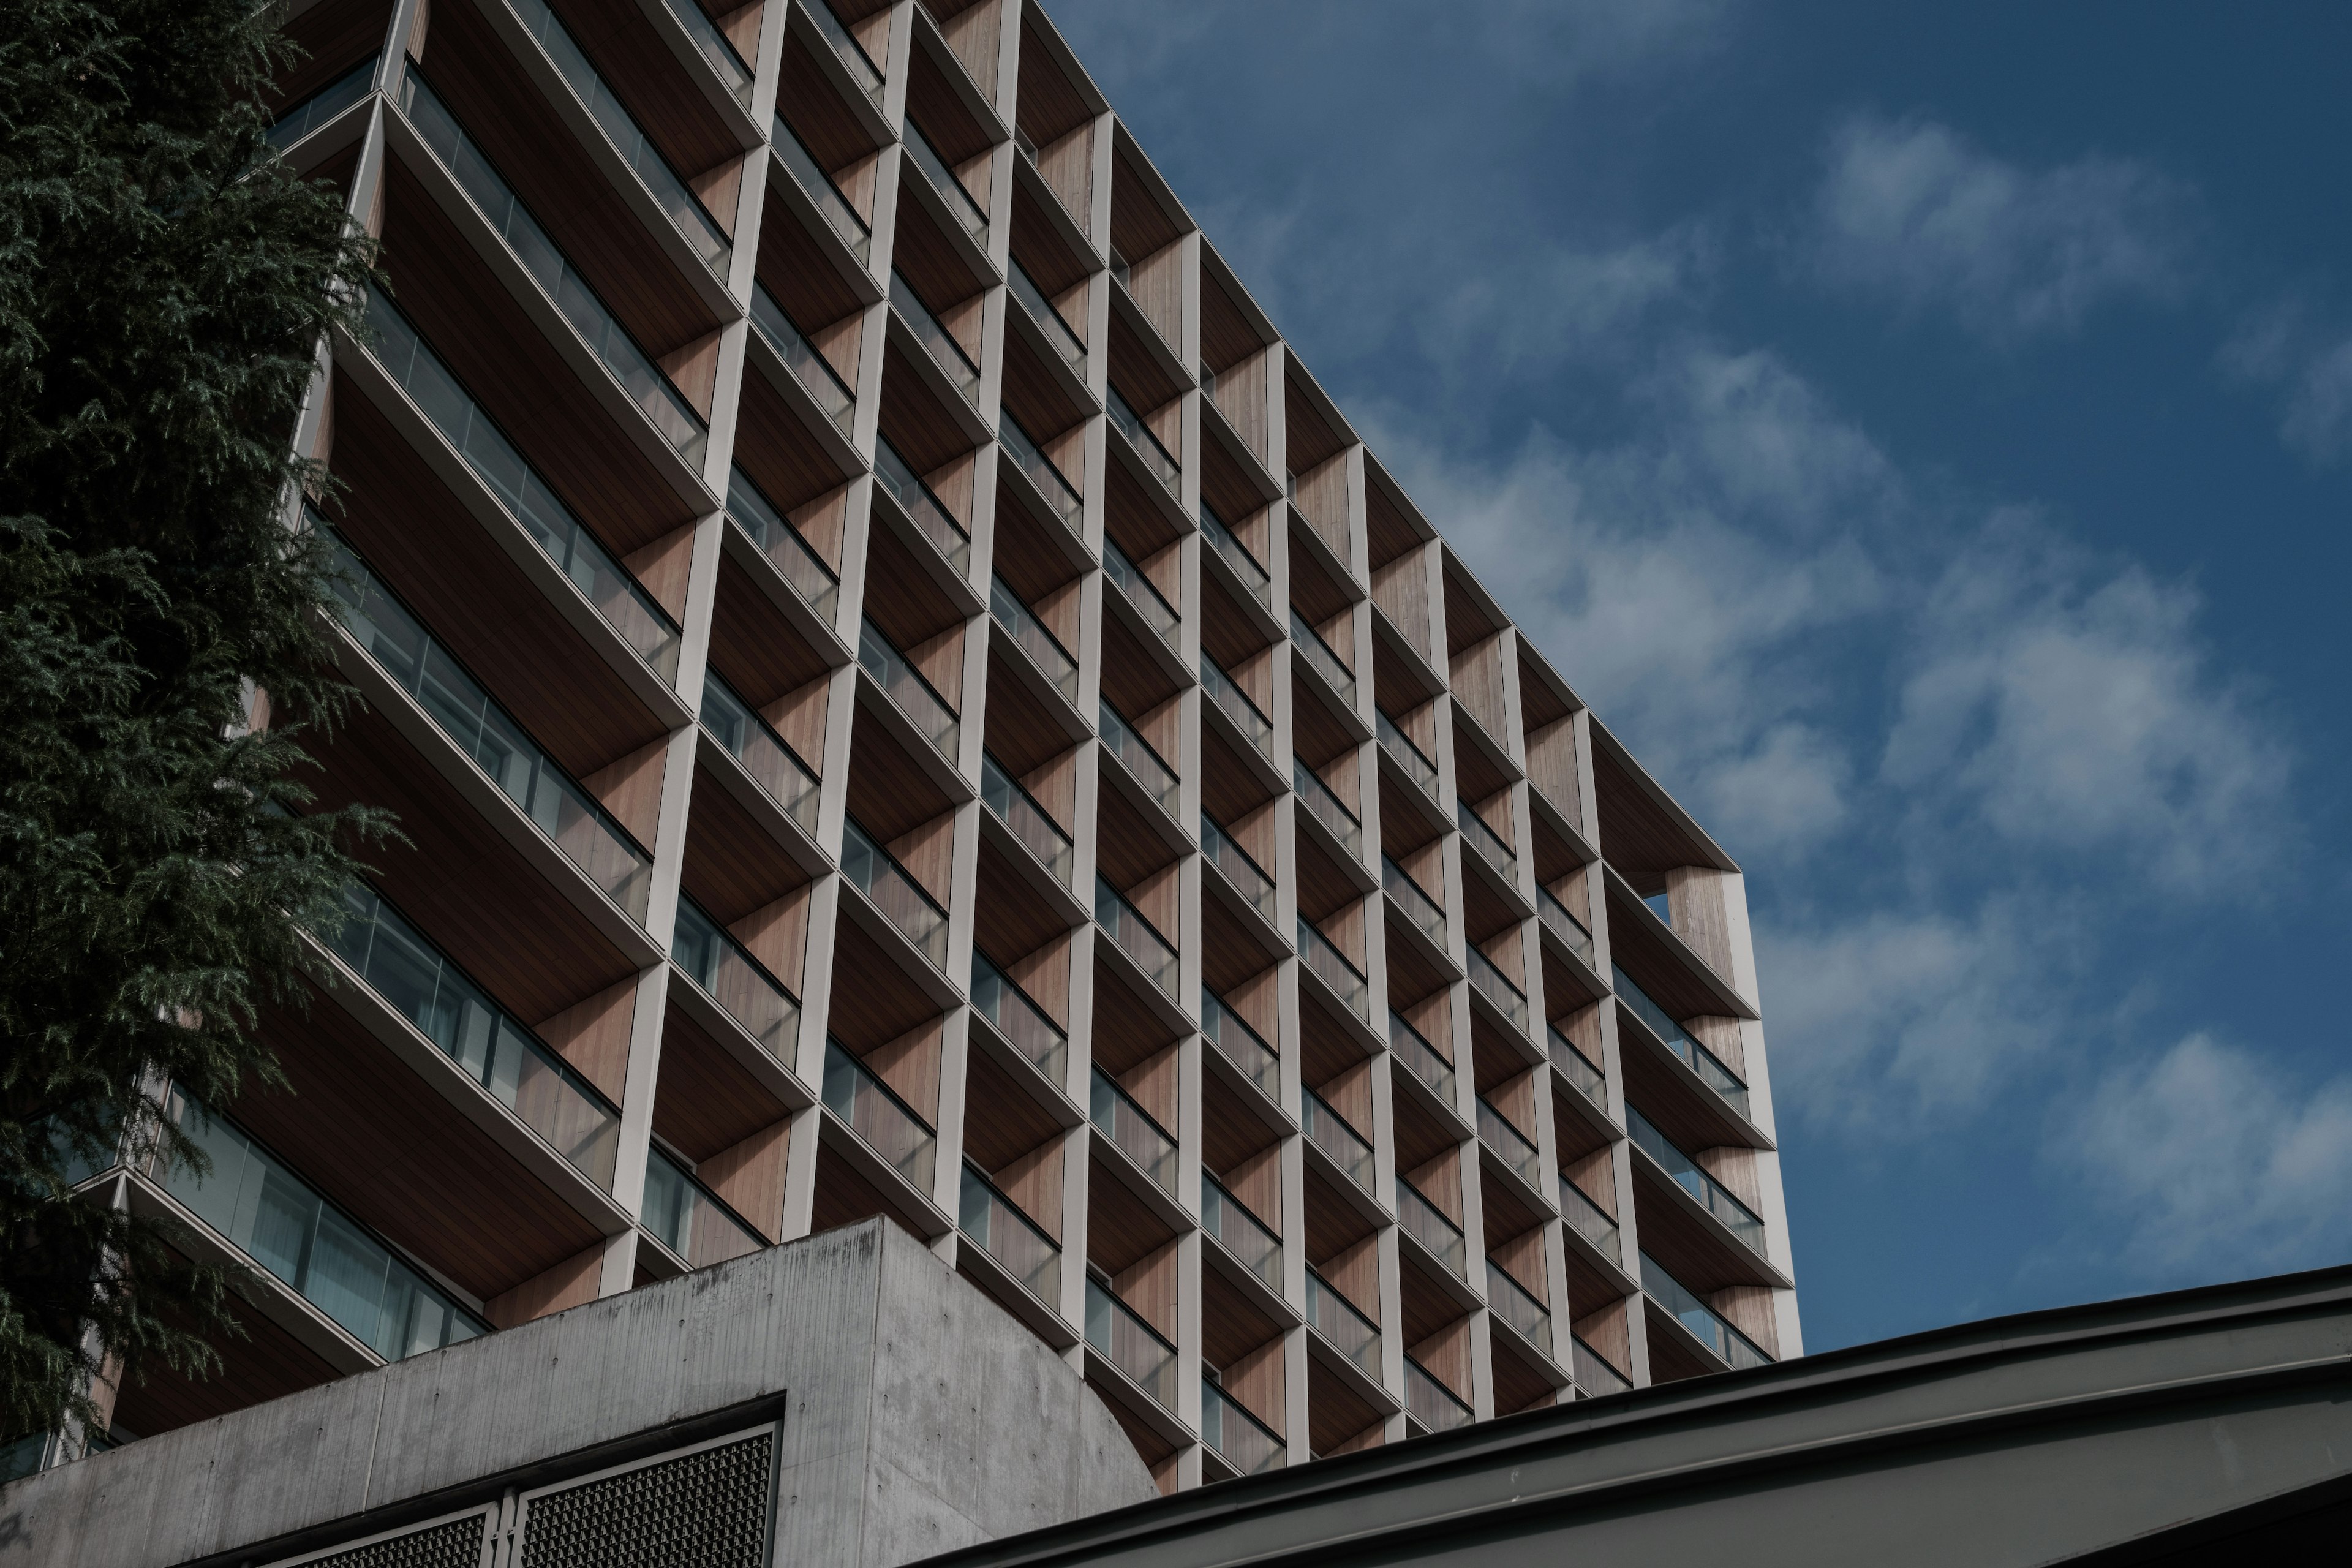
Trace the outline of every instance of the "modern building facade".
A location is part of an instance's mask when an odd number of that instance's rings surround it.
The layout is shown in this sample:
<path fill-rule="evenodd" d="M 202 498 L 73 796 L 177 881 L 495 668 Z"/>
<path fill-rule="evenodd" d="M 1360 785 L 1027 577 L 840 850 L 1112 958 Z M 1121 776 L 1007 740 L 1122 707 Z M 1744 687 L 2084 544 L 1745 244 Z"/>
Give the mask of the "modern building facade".
<path fill-rule="evenodd" d="M 383 249 L 368 337 L 330 342 L 297 440 L 342 487 L 303 510 L 339 539 L 352 570 L 337 657 L 369 707 L 320 749 L 321 801 L 383 804 L 404 828 L 324 953 L 334 982 L 265 1021 L 293 1091 L 171 1111 L 208 1131 L 215 1173 L 95 1173 L 95 1194 L 187 1219 L 204 1251 L 254 1265 L 252 1332 L 204 1384 L 160 1375 L 114 1401 L 112 1437 L 130 1441 L 866 1217 L 886 1216 L 990 1294 L 1104 1395 L 1162 1489 L 1173 1489 L 1572 1399 L 1793 1357 L 1801 1346 L 1742 876 L 1520 634 L 1294 356 L 1034 4 L 764 0 L 719 13 L 677 0 L 297 0 L 289 29 L 306 48 L 273 139 L 303 174 L 333 180 Z"/>

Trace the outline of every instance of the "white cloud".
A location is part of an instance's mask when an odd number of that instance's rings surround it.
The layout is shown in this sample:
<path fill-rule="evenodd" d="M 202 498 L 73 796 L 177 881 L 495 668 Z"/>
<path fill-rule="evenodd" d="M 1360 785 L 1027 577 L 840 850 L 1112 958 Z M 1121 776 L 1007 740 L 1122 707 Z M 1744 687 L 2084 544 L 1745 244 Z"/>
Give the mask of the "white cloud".
<path fill-rule="evenodd" d="M 1701 225 L 1684 225 L 1654 237 L 1593 251 L 1542 243 L 1463 273 L 1457 284 L 1418 314 L 1421 346 L 1433 361 L 1457 367 L 1474 366 L 1479 375 L 1552 367 L 1569 353 L 1628 348 L 1630 336 L 1667 306 L 1687 299 L 1710 265 L 1714 237 Z"/>
<path fill-rule="evenodd" d="M 2281 393 L 2280 437 L 2284 446 L 2316 467 L 2332 466 L 2352 453 L 2352 337 L 2321 326 L 2309 308 L 2297 303 L 2262 312 L 2241 328 L 2223 347 L 2219 357 L 2224 372 L 2233 380 L 2277 387 Z"/>
<path fill-rule="evenodd" d="M 1861 118 L 1845 124 L 1832 139 L 1802 255 L 1827 279 L 1890 297 L 1909 308 L 1944 307 L 1972 331 L 1999 342 L 2075 330 L 2092 310 L 2112 300 L 2169 301 L 2183 293 L 2190 266 L 2194 204 L 2186 188 L 2142 163 L 2097 155 L 2037 170 L 2000 161 L 1943 124 Z"/>

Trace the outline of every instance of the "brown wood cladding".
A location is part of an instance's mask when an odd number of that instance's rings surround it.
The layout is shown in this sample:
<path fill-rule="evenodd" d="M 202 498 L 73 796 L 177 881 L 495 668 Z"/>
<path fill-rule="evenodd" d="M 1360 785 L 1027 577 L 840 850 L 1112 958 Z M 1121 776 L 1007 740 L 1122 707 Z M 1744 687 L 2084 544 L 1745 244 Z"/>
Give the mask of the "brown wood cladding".
<path fill-rule="evenodd" d="M 864 302 L 835 268 L 827 247 L 775 192 L 774 181 L 790 177 L 776 173 L 765 196 L 754 277 L 802 331 L 812 336 L 865 309 Z M 834 366 L 846 383 L 855 384 L 855 375 L 837 363 Z"/>
<path fill-rule="evenodd" d="M 1308 1444 L 1313 1453 L 1326 1458 L 1361 1447 L 1379 1446 L 1384 1437 L 1383 1413 L 1358 1394 L 1336 1373 L 1310 1357 L 1307 1373 Z"/>
<path fill-rule="evenodd" d="M 1017 176 L 1013 185 L 1011 256 L 1015 262 L 1051 300 L 1090 279 L 1094 265 L 1071 247 L 1048 216 L 1043 204 L 1052 196 L 1041 198 Z M 1068 323 L 1083 342 L 1085 336 L 1083 311 L 1065 312 L 1065 319 L 1075 313 L 1081 319 Z"/>
<path fill-rule="evenodd" d="M 741 379 L 741 400 L 734 459 L 771 502 L 788 513 L 840 489 L 850 477 L 802 425 L 800 417 L 760 374 L 746 374 Z"/>
<path fill-rule="evenodd" d="M 630 0 L 551 0 L 561 19 L 614 92 L 674 171 L 688 179 L 741 156 L 733 132 L 691 79 L 645 12 Z M 716 213 L 724 226 L 732 226 L 733 213 Z"/>
<path fill-rule="evenodd" d="M 1491 1340 L 1495 1415 L 1498 1416 L 1553 1405 L 1557 1393 L 1552 1384 L 1528 1361 L 1513 1334 L 1496 1326 L 1491 1331 Z"/>
<path fill-rule="evenodd" d="M 815 58 L 813 29 L 793 28 L 787 32 L 781 65 L 775 110 L 824 171 L 834 175 L 876 153 L 879 147 L 862 121 L 839 96 L 831 79 Z"/>
<path fill-rule="evenodd" d="M 1024 24 L 1020 41 L 1014 123 L 1041 149 L 1092 121 L 1093 112 L 1084 96 L 1064 72 L 1060 62 L 1033 26 Z"/>
<path fill-rule="evenodd" d="M 926 476 L 972 451 L 972 443 L 961 426 L 936 396 L 895 338 L 886 348 L 882 383 L 881 435 L 919 473 Z"/>
<path fill-rule="evenodd" d="M 1679 867 L 1717 865 L 1717 856 L 1689 837 L 1671 812 L 1656 801 L 1648 789 L 1617 763 L 1607 745 L 1591 746 L 1591 761 L 1601 835 L 1600 851 L 1639 893 L 1648 896 L 1664 889 L 1664 872 Z"/>
<path fill-rule="evenodd" d="M 923 203 L 914 197 L 909 182 L 924 177 L 909 163 L 901 180 L 896 229 L 890 256 L 892 269 L 903 276 L 928 310 L 944 318 L 957 305 L 976 296 L 985 286 L 985 280 L 966 263 L 963 253 L 954 247 Z M 976 364 L 979 357 L 976 342 L 964 342 L 961 346 Z"/>
<path fill-rule="evenodd" d="M 201 1380 L 186 1377 L 155 1357 L 147 1358 L 142 1376 L 125 1383 L 114 1405 L 112 1425 L 147 1438 L 334 1381 L 342 1374 L 245 1300 L 229 1302 L 236 1331 L 205 1336 L 222 1360 L 217 1369 Z M 166 1321 L 185 1328 L 185 1321 L 167 1312 Z"/>
<path fill-rule="evenodd" d="M 939 1008 L 915 986 L 877 984 L 874 977 L 892 973 L 898 963 L 854 921 L 843 920 L 838 926 L 834 960 L 834 988 L 827 1027 L 856 1055 L 876 1050 L 939 1016 Z M 841 895 L 845 901 L 859 895 L 846 889 Z"/>
<path fill-rule="evenodd" d="M 300 47 L 303 57 L 281 68 L 263 100 L 274 113 L 297 103 L 339 78 L 383 48 L 392 9 L 389 0 L 323 0 L 286 22 L 284 35 Z"/>
<path fill-rule="evenodd" d="M 740 567 L 721 557 L 716 586 L 709 655 L 710 662 L 746 701 L 760 709 L 828 675 L 830 665 Z"/>
<path fill-rule="evenodd" d="M 952 810 L 953 802 L 871 713 L 861 711 L 854 726 L 849 769 L 848 812 L 866 830 L 887 844 Z"/>
<path fill-rule="evenodd" d="M 1622 894 L 1612 888 L 1608 896 L 1610 937 L 1612 960 L 1634 978 L 1636 984 L 1677 1021 L 1720 1014 L 1723 1006 L 1714 989 L 1692 972 L 1687 961 L 1659 937 L 1642 917 L 1636 915 Z"/>
<path fill-rule="evenodd" d="M 698 1163 L 719 1154 L 788 1115 L 788 1110 L 673 1002 L 665 1009 L 658 1079 L 653 1110 L 653 1131 L 690 1159 Z"/>
<path fill-rule="evenodd" d="M 1147 417 L 1188 389 L 1166 372 L 1128 314 L 1115 307 L 1109 313 L 1108 339 L 1110 351 L 1108 375 L 1112 387 L 1139 416 Z M 1162 443 L 1173 449 L 1177 444 L 1162 436 Z M 1126 438 L 1114 431 L 1111 439 Z"/>
<path fill-rule="evenodd" d="M 694 801 L 683 857 L 682 881 L 688 895 L 722 923 L 729 925 L 809 882 L 808 873 L 778 845 L 769 828 L 755 819 L 707 768 L 698 766 Z"/>
<path fill-rule="evenodd" d="M 1122 133 L 1115 132 L 1111 225 L 1111 244 L 1130 264 L 1144 260 L 1181 237 L 1186 227 L 1158 201 L 1153 183 L 1141 171 L 1139 157 Z"/>
<path fill-rule="evenodd" d="M 1065 1134 L 1061 1124 L 1023 1087 L 986 1052 L 974 1050 L 967 1058 L 967 1101 L 971 1112 L 967 1115 L 964 1152 L 992 1176 L 1047 1143 L 1058 1143 Z"/>
<path fill-rule="evenodd" d="M 975 941 L 989 953 L 1006 963 L 1031 953 L 1059 939 L 1069 928 L 1064 916 L 1036 890 L 1031 882 L 992 841 L 982 838 L 979 851 Z"/>
<path fill-rule="evenodd" d="M 1174 1235 L 1158 1215 L 1130 1192 L 1120 1177 L 1106 1168 L 1106 1161 L 1116 1156 L 1098 1154 L 1092 1160 L 1088 1176 L 1087 1260 L 1114 1276 L 1127 1271 L 1174 1239 Z"/>
<path fill-rule="evenodd" d="M 880 1215 L 925 1244 L 929 1244 L 924 1228 L 910 1219 L 904 1205 L 876 1188 L 832 1146 L 821 1143 L 817 1153 L 811 1234 L 821 1233 Z"/>
<path fill-rule="evenodd" d="M 1081 423 L 1091 411 L 1069 395 L 1021 333 L 1008 331 L 1004 337 L 1002 396 L 1003 406 L 1033 441 L 1042 444 L 1053 441 Z M 1076 465 L 1055 464 L 1075 490 L 1084 473 L 1072 474 Z M 1020 310 L 1026 308 L 1014 301 L 1009 308 Z"/>

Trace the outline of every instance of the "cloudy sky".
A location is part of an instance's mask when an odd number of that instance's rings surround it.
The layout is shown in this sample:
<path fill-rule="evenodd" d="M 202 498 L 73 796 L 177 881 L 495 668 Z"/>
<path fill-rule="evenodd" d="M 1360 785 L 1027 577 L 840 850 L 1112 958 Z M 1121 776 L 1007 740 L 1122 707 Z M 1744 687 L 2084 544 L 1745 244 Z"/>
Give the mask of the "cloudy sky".
<path fill-rule="evenodd" d="M 2352 1052 L 2347 1049 L 2347 663 L 2352 479 L 2352 113 L 2341 88 L 2352 7 L 2278 7 L 2256 28 L 2216 6 L 1631 2 L 1048 0 L 1050 11 L 1215 244 L 1423 506 L 1580 690 L 1748 870 L 1807 1339 L 1815 1350 L 2007 1311 L 2352 1258 Z"/>

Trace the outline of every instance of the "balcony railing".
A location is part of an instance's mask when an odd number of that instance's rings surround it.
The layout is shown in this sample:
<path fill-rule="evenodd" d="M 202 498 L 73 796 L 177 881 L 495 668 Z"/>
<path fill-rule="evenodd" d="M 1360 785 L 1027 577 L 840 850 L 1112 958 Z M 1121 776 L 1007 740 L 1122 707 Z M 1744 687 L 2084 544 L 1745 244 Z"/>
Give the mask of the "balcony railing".
<path fill-rule="evenodd" d="M 1457 821 L 1465 839 L 1492 868 L 1509 884 L 1514 878 L 1517 855 L 1465 800 L 1457 800 Z"/>
<path fill-rule="evenodd" d="M 1376 709 L 1376 731 L 1381 748 L 1402 769 L 1423 794 L 1434 803 L 1438 796 L 1438 772 L 1434 764 L 1386 713 Z"/>
<path fill-rule="evenodd" d="M 1213 550 L 1241 579 L 1257 599 L 1270 609 L 1272 602 L 1271 575 L 1204 500 L 1199 507 L 1200 524 L 1204 536 Z"/>
<path fill-rule="evenodd" d="M 1381 1380 L 1378 1326 L 1310 1267 L 1306 1275 L 1307 1322 L 1376 1384 Z"/>
<path fill-rule="evenodd" d="M 842 869 L 845 879 L 858 889 L 912 943 L 935 968 L 946 972 L 949 918 L 947 912 L 880 844 L 852 819 L 845 822 Z"/>
<path fill-rule="evenodd" d="M 1166 1409 L 1175 1410 L 1176 1349 L 1097 1279 L 1087 1278 L 1085 1328 L 1087 1342 Z"/>
<path fill-rule="evenodd" d="M 1054 345 L 1057 353 L 1074 369 L 1083 369 L 1087 350 L 1078 335 L 1017 261 L 1009 263 L 1008 279 L 1011 292 Z"/>
<path fill-rule="evenodd" d="M 272 123 L 265 137 L 269 145 L 281 153 L 365 96 L 371 89 L 380 56 L 371 55 L 357 66 L 283 110 Z"/>
<path fill-rule="evenodd" d="M 838 595 L 838 578 L 832 569 L 739 467 L 731 469 L 726 510 L 730 519 L 777 569 L 795 592 L 830 626 Z"/>
<path fill-rule="evenodd" d="M 1360 858 L 1362 837 L 1360 821 L 1303 759 L 1295 755 L 1292 774 L 1293 789 L 1308 813 L 1330 832 L 1351 859 Z"/>
<path fill-rule="evenodd" d="M 1456 1277 L 1467 1281 L 1466 1242 L 1461 1228 L 1400 1174 L 1395 1183 L 1395 1199 L 1400 1228 L 1412 1237 Z"/>
<path fill-rule="evenodd" d="M 1066 1034 L 1033 999 L 975 948 L 970 992 L 973 1010 L 1040 1071 L 1056 1089 L 1064 1088 L 1067 1049 Z"/>
<path fill-rule="evenodd" d="M 1163 993 L 1175 999 L 1180 959 L 1176 948 L 1104 878 L 1097 876 L 1095 900 L 1095 919 L 1112 942 L 1141 969 Z"/>
<path fill-rule="evenodd" d="M 1444 911 L 1400 865 L 1387 856 L 1382 856 L 1382 882 L 1384 889 L 1415 928 L 1420 930 L 1443 951 L 1446 944 L 1446 923 Z"/>
<path fill-rule="evenodd" d="M 1408 1354 L 1404 1359 L 1407 1412 L 1431 1433 L 1443 1432 L 1473 1420 L 1473 1409 L 1436 1377 Z"/>
<path fill-rule="evenodd" d="M 666 681 L 675 681 L 680 635 L 678 625 L 611 555 L 553 491 L 381 290 L 370 289 L 367 322 L 379 340 L 373 353 L 390 375 L 552 563 L 574 584 L 613 629 Z"/>
<path fill-rule="evenodd" d="M 1203 1230 L 1278 1296 L 1282 1290 L 1281 1242 L 1277 1235 L 1246 1208 L 1208 1172 L 1202 1170 L 1202 1224 Z"/>
<path fill-rule="evenodd" d="M 977 406 L 981 374 L 963 349 L 945 329 L 897 269 L 892 268 L 888 300 L 912 331 L 930 358 L 969 405 Z"/>
<path fill-rule="evenodd" d="M 680 894 L 671 956 L 687 976 L 757 1041 L 769 1056 L 788 1068 L 796 1067 L 799 1010 L 798 999 L 728 931 L 684 894 Z"/>
<path fill-rule="evenodd" d="M 421 138 L 517 259 L 635 405 L 698 474 L 708 447 L 708 429 L 701 416 L 637 343 L 527 208 L 412 62 L 404 77 L 401 104 Z"/>
<path fill-rule="evenodd" d="M 869 226 L 781 116 L 772 119 L 772 146 L 794 177 L 795 182 L 861 265 L 869 259 L 871 240 Z M 823 15 L 823 0 L 811 0 L 812 5 Z"/>
<path fill-rule="evenodd" d="M 1633 1384 L 1630 1379 L 1580 1337 L 1570 1332 L 1571 1372 L 1576 1386 L 1589 1398 L 1631 1391 Z"/>
<path fill-rule="evenodd" d="M 1547 1028 L 1549 1058 L 1555 1067 L 1588 1100 L 1606 1113 L 1605 1073 L 1556 1028 Z"/>
<path fill-rule="evenodd" d="M 968 235 L 976 239 L 985 235 L 989 220 L 982 207 L 910 119 L 904 125 L 904 143 L 909 155 Z"/>
<path fill-rule="evenodd" d="M 620 1114 L 606 1098 L 496 1003 L 370 886 L 355 880 L 345 887 L 346 921 L 329 946 L 383 1003 L 406 1018 L 431 1042 L 597 1187 L 609 1193 L 614 1184 Z"/>
<path fill-rule="evenodd" d="M 1590 932 L 1549 889 L 1538 887 L 1537 902 L 1542 924 L 1561 939 L 1580 961 L 1591 966 L 1594 960 L 1593 942 Z"/>
<path fill-rule="evenodd" d="M 820 784 L 816 775 L 773 728 L 713 671 L 706 670 L 700 718 L 705 730 L 750 773 L 754 781 L 803 830 L 814 836 L 816 830 Z"/>
<path fill-rule="evenodd" d="M 1269 923 L 1276 919 L 1276 891 L 1273 878 L 1203 812 L 1200 818 L 1202 852 L 1205 858 Z"/>
<path fill-rule="evenodd" d="M 342 624 L 357 644 L 396 686 L 410 695 L 446 737 L 593 883 L 640 926 L 646 919 L 652 880 L 652 858 L 605 809 L 545 752 L 324 520 L 305 509 L 310 524 L 331 541 L 342 578 L 333 588 Z"/>
<path fill-rule="evenodd" d="M 310 1186 L 239 1128 L 173 1085 L 163 1113 L 209 1161 L 209 1173 L 201 1178 L 177 1160 L 153 1173 L 162 1186 L 215 1232 L 389 1363 L 488 1332 L 488 1326 L 409 1268 L 384 1244 Z"/>
<path fill-rule="evenodd" d="M 1204 985 L 1202 991 L 1202 1030 L 1204 1037 L 1272 1101 L 1280 1103 L 1280 1073 L 1278 1055 L 1270 1044 Z"/>
<path fill-rule="evenodd" d="M 1640 1257 L 1641 1283 L 1644 1291 L 1733 1371 L 1771 1364 L 1774 1360 L 1696 1294 L 1679 1283 L 1644 1251 Z"/>
<path fill-rule="evenodd" d="M 1106 536 L 1103 550 L 1104 565 L 1107 577 L 1169 648 L 1174 651 L 1178 647 L 1180 618 L 1177 611 L 1118 545 Z"/>
<path fill-rule="evenodd" d="M 1710 1089 L 1745 1117 L 1748 1112 L 1748 1089 L 1744 1081 L 1659 1005 L 1622 968 L 1612 963 L 1612 973 L 1615 994 L 1672 1052 L 1690 1066 Z"/>
<path fill-rule="evenodd" d="M 1465 949 L 1472 989 L 1494 1005 L 1516 1028 L 1524 1034 L 1528 1026 L 1528 1003 L 1525 994 L 1476 947 Z"/>
<path fill-rule="evenodd" d="M 1368 1194 L 1373 1192 L 1375 1163 L 1373 1151 L 1368 1140 L 1312 1089 L 1302 1091 L 1302 1126 L 1307 1139 Z"/>
<path fill-rule="evenodd" d="M 1450 1110 L 1455 1105 L 1455 1070 L 1452 1063 L 1435 1050 L 1433 1045 L 1399 1014 L 1391 1011 L 1389 1034 L 1392 1053 Z"/>
<path fill-rule="evenodd" d="M 1007 410 L 1000 409 L 999 437 L 1008 454 L 1058 518 L 1075 534 L 1081 533 L 1083 500 L 1075 488 Z"/>
<path fill-rule="evenodd" d="M 1543 1303 L 1490 1258 L 1487 1263 L 1486 1284 L 1489 1308 L 1513 1330 L 1548 1358 L 1554 1354 L 1550 1314 Z"/>
<path fill-rule="evenodd" d="M 1334 992 L 1350 1010 L 1369 1023 L 1369 981 L 1317 928 L 1302 916 L 1297 919 L 1297 945 L 1305 966 Z"/>
<path fill-rule="evenodd" d="M 1618 1224 L 1571 1182 L 1564 1179 L 1561 1184 L 1563 1216 L 1569 1226 L 1611 1260 L 1622 1264 L 1621 1233 Z"/>
<path fill-rule="evenodd" d="M 935 1130 L 836 1039 L 828 1038 L 822 1097 L 824 1106 L 870 1149 L 927 1199 L 932 1192 L 937 1146 Z"/>
<path fill-rule="evenodd" d="M 990 603 L 992 616 L 1054 688 L 1075 707 L 1077 699 L 1078 669 L 1076 658 L 1002 578 L 992 574 Z"/>
<path fill-rule="evenodd" d="M 667 6 L 693 40 L 697 47 L 728 90 L 747 111 L 750 108 L 755 85 L 753 71 L 729 39 L 693 0 L 665 0 Z"/>
<path fill-rule="evenodd" d="M 1694 1159 L 1673 1143 L 1630 1103 L 1625 1113 L 1631 1141 L 1664 1169 L 1670 1177 L 1746 1247 L 1761 1258 L 1766 1256 L 1765 1222 Z"/>
<path fill-rule="evenodd" d="M 1349 711 L 1354 711 L 1356 704 L 1356 682 L 1352 672 L 1294 607 L 1290 619 L 1290 631 L 1294 646 L 1303 659 L 1332 689 Z"/>
<path fill-rule="evenodd" d="M 1136 455 L 1172 497 L 1178 493 L 1181 478 L 1181 465 L 1114 387 L 1106 386 L 1106 405 L 1111 422 Z"/>
<path fill-rule="evenodd" d="M 959 729 L 958 716 L 942 697 L 870 620 L 862 621 L 858 650 L 859 665 L 872 677 L 903 714 L 948 762 L 955 763 Z"/>
<path fill-rule="evenodd" d="M 1181 786 L 1175 770 L 1110 705 L 1107 698 L 1098 701 L 1098 726 L 1104 748 L 1115 756 L 1148 795 L 1173 818 L 1176 813 Z"/>
<path fill-rule="evenodd" d="M 1202 1385 L 1202 1439 L 1224 1463 L 1241 1475 L 1254 1475 L 1283 1467 L 1287 1453 L 1282 1440 L 1272 1429 L 1223 1393 L 1221 1387 L 1204 1373 Z"/>
<path fill-rule="evenodd" d="M 723 228 L 658 151 L 543 0 L 506 0 L 509 5 L 544 51 L 563 79 L 681 236 L 716 278 L 725 281 L 731 246 Z"/>
<path fill-rule="evenodd" d="M 923 536 L 961 577 L 966 571 L 971 543 L 968 531 L 887 441 L 877 440 L 875 470 L 877 481 Z"/>
<path fill-rule="evenodd" d="M 750 313 L 753 324 L 791 371 L 796 381 L 843 436 L 848 436 L 855 417 L 855 395 L 845 381 L 763 286 L 754 281 Z"/>
<path fill-rule="evenodd" d="M 656 1148 L 649 1152 L 642 1221 L 646 1230 L 694 1270 L 744 1256 L 766 1247 L 768 1242 L 701 1183 Z"/>
<path fill-rule="evenodd" d="M 985 1175 L 968 1160 L 964 1163 L 959 1205 L 959 1228 L 1044 1304 L 1059 1308 L 1061 1247 Z"/>
<path fill-rule="evenodd" d="M 1544 1192 L 1541 1158 L 1535 1143 L 1482 1095 L 1477 1099 L 1476 1121 L 1479 1140 L 1509 1168 L 1539 1194 Z"/>
<path fill-rule="evenodd" d="M 1230 677 L 1203 652 L 1200 663 L 1201 679 L 1211 702 L 1234 722 L 1259 752 L 1271 762 L 1274 733 L 1273 723 Z"/>
<path fill-rule="evenodd" d="M 1089 1100 L 1089 1118 L 1092 1125 L 1164 1191 L 1175 1194 L 1176 1137 L 1151 1116 L 1099 1067 L 1093 1069 Z"/>
<path fill-rule="evenodd" d="M 826 0 L 807 0 L 806 9 L 827 41 L 859 88 L 878 109 L 882 101 L 885 79 L 879 68 L 826 4 Z"/>
<path fill-rule="evenodd" d="M 1066 888 L 1072 884 L 1075 856 L 1072 839 L 992 755 L 982 752 L 982 797 L 990 809 L 1022 845 Z"/>

